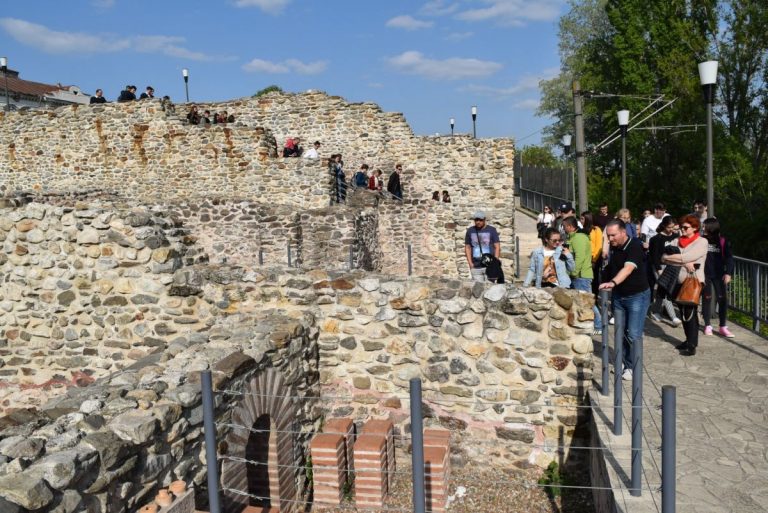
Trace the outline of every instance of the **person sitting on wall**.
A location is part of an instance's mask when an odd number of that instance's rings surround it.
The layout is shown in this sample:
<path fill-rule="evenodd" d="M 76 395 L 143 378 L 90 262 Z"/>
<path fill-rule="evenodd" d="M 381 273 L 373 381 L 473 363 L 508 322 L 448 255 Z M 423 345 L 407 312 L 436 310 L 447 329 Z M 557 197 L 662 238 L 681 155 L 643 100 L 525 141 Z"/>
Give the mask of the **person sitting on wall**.
<path fill-rule="evenodd" d="M 235 117 L 233 114 L 229 114 L 231 115 L 228 115 L 226 119 L 227 119 L 227 123 L 234 123 L 235 121 Z"/>
<path fill-rule="evenodd" d="M 200 115 L 199 115 L 197 107 L 193 105 L 190 109 L 187 115 L 187 121 L 192 125 L 198 125 L 200 122 Z"/>
<path fill-rule="evenodd" d="M 440 201 L 440 191 L 433 191 L 432 198 L 433 201 Z"/>
<path fill-rule="evenodd" d="M 200 119 L 200 124 L 202 125 L 206 125 L 206 126 L 211 124 L 211 118 L 210 120 L 211 115 L 209 110 L 205 110 L 202 117 Z"/>
<path fill-rule="evenodd" d="M 153 87 L 149 86 L 147 86 L 145 92 L 141 94 L 140 98 L 141 100 L 146 99 L 154 99 L 154 91 Z"/>
<path fill-rule="evenodd" d="M 134 101 L 137 99 L 135 94 L 136 90 L 136 86 L 131 85 L 127 85 L 125 89 L 120 94 L 117 100 L 120 103 Z"/>
<path fill-rule="evenodd" d="M 392 195 L 395 199 L 402 200 L 403 195 L 401 182 L 400 177 L 402 170 L 402 164 L 397 164 L 394 172 L 390 176 L 388 180 L 387 187 L 388 192 Z"/>
<path fill-rule="evenodd" d="M 103 90 L 101 89 L 97 89 L 94 95 L 90 99 L 90 104 L 102 104 L 107 102 L 106 98 L 103 97 Z"/>
<path fill-rule="evenodd" d="M 291 156 L 296 157 L 301 157 L 304 152 L 304 149 L 300 146 L 301 141 L 299 137 L 294 137 L 294 150 L 295 154 Z"/>
<path fill-rule="evenodd" d="M 447 203 L 451 203 L 451 199 L 449 194 L 447 190 L 443 190 L 442 193 L 442 202 Z"/>
<path fill-rule="evenodd" d="M 288 138 L 285 143 L 283 151 L 283 157 L 286 158 L 295 156 L 295 144 L 293 138 Z M 332 160 L 335 156 L 331 156 Z"/>
<path fill-rule="evenodd" d="M 319 149 L 321 145 L 320 141 L 315 141 L 312 148 L 311 148 L 304 153 L 304 158 L 311 159 L 318 159 L 319 157 Z"/>

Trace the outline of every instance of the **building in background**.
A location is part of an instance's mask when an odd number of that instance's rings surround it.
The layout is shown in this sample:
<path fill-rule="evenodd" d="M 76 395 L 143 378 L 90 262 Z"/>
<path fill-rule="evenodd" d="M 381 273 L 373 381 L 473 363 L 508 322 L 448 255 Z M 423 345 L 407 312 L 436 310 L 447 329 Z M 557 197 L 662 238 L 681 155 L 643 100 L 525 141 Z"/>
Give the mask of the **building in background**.
<path fill-rule="evenodd" d="M 82 92 L 77 86 L 66 86 L 59 84 L 48 84 L 19 79 L 19 72 L 11 69 L 7 69 L 7 93 L 10 99 L 11 110 L 22 108 L 53 108 L 65 105 L 76 104 L 88 104 L 90 100 L 90 95 Z M 6 77 L 0 76 L 0 108 L 5 109 L 6 101 Z"/>

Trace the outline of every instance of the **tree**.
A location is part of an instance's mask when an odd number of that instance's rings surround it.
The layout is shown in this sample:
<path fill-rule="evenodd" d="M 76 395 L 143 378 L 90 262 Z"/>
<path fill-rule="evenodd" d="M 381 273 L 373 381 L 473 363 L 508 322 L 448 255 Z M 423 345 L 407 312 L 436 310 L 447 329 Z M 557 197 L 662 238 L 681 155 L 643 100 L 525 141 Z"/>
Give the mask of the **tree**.
<path fill-rule="evenodd" d="M 527 166 L 548 167 L 548 168 L 561 167 L 561 164 L 553 153 L 549 146 L 539 145 L 527 145 L 522 148 L 521 153 L 520 151 L 523 164 Z"/>
<path fill-rule="evenodd" d="M 262 89 L 253 95 L 254 98 L 262 96 L 272 92 L 277 92 L 282 93 L 283 89 L 276 85 L 271 85 Z"/>

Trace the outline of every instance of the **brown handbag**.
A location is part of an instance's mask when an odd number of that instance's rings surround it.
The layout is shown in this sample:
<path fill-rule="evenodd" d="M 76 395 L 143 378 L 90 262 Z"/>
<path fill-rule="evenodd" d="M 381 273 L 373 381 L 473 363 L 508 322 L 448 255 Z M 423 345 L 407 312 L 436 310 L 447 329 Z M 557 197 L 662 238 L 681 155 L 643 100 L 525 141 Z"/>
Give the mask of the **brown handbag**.
<path fill-rule="evenodd" d="M 698 306 L 703 286 L 694 273 L 689 273 L 688 277 L 683 281 L 678 291 L 676 298 L 676 303 L 685 306 Z"/>

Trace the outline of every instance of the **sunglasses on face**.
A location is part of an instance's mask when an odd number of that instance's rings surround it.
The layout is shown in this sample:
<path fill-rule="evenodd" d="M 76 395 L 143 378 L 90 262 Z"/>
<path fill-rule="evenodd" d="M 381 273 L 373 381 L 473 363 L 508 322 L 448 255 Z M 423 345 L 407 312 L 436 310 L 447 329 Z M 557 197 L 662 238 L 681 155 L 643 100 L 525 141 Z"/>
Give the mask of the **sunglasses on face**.
<path fill-rule="evenodd" d="M 562 242 L 561 239 L 557 238 L 559 239 L 549 239 L 549 242 L 553 244 L 558 244 Z"/>
<path fill-rule="evenodd" d="M 683 225 L 680 227 L 684 230 L 692 229 L 692 226 L 688 225 Z"/>

